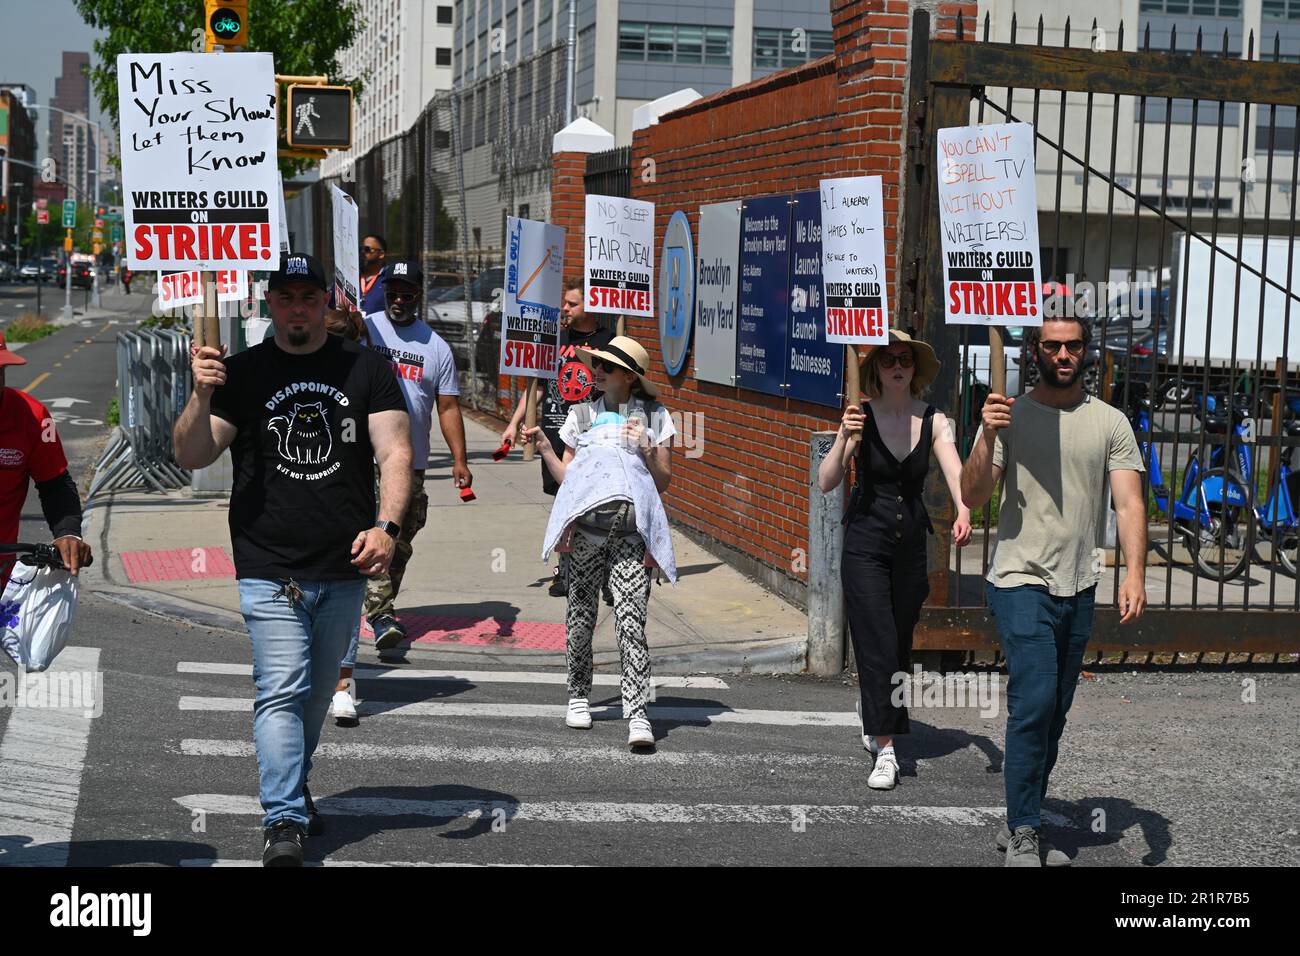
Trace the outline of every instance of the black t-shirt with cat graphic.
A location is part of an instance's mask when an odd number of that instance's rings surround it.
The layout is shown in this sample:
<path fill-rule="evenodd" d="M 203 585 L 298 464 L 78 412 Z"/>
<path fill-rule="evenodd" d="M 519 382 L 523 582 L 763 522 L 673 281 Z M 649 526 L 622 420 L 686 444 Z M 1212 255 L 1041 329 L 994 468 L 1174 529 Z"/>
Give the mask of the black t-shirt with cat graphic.
<path fill-rule="evenodd" d="M 225 360 L 227 383 L 214 390 L 210 412 L 239 428 L 231 447 L 234 473 L 229 519 L 237 578 L 294 578 L 300 581 L 356 579 L 360 574 L 351 563 L 351 545 L 357 534 L 375 524 L 374 453 L 369 436 L 368 415 L 379 412 L 407 410 L 390 363 L 379 354 L 332 334 L 318 351 L 300 356 L 280 350 L 273 338 Z"/>

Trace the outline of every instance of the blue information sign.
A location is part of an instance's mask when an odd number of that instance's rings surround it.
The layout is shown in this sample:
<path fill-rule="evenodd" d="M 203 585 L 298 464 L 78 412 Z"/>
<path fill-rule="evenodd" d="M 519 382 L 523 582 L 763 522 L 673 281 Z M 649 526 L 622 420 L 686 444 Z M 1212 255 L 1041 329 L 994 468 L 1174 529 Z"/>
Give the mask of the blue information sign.
<path fill-rule="evenodd" d="M 741 231 L 739 313 L 737 339 L 736 383 L 739 387 L 784 396 L 787 333 L 790 251 L 789 234 L 791 211 L 788 195 L 746 200 L 741 209 Z"/>
<path fill-rule="evenodd" d="M 785 393 L 789 397 L 824 405 L 839 407 L 842 401 L 845 346 L 826 342 L 825 311 L 822 278 L 821 208 L 819 190 L 795 194 L 791 226 L 789 321 L 787 347 L 785 351 L 786 385 Z"/>

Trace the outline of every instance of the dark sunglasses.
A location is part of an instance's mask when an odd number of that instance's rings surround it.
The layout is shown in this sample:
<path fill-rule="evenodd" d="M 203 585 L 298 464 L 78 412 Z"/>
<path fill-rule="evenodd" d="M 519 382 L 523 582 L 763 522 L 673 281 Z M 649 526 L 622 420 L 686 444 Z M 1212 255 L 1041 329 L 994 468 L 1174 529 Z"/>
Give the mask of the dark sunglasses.
<path fill-rule="evenodd" d="M 1084 348 L 1084 342 L 1080 339 L 1067 341 L 1047 340 L 1039 342 L 1039 347 L 1045 354 L 1055 356 L 1063 346 L 1071 356 L 1079 356 L 1083 354 Z"/>
<path fill-rule="evenodd" d="M 413 301 L 419 294 L 411 291 L 385 290 L 385 299 L 389 302 L 402 302 Z"/>
<path fill-rule="evenodd" d="M 903 368 L 912 368 L 914 363 L 913 357 L 909 351 L 907 354 L 899 353 L 884 352 L 880 354 L 879 362 L 880 366 L 886 369 L 893 368 L 896 364 Z"/>
<path fill-rule="evenodd" d="M 362 246 L 360 251 L 364 254 L 376 254 L 381 251 L 379 248 L 366 246 Z"/>
<path fill-rule="evenodd" d="M 626 370 L 622 366 L 602 358 L 593 358 L 593 367 L 601 370 L 607 373 L 611 373 L 617 370 Z"/>

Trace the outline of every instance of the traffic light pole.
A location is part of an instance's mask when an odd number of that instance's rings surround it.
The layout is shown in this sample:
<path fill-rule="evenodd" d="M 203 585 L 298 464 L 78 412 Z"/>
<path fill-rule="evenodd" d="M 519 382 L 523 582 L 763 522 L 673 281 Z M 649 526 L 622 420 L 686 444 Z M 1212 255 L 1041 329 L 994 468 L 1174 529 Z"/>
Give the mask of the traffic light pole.
<path fill-rule="evenodd" d="M 93 284 L 92 303 L 95 308 L 99 308 L 101 304 L 99 277 L 101 243 L 97 243 L 92 240 L 92 250 L 95 254 L 92 264 L 92 280 Z M 97 223 L 100 209 L 100 194 L 101 172 L 98 168 L 94 170 L 95 176 L 94 214 L 96 218 L 92 221 Z M 97 149 L 96 154 L 96 166 L 98 166 L 100 158 Z"/>
<path fill-rule="evenodd" d="M 65 302 L 63 312 L 63 318 L 66 323 L 70 323 L 73 317 L 73 313 L 71 301 L 72 276 L 71 239 L 73 230 L 69 229 L 67 235 L 69 242 L 65 242 L 65 249 L 64 253 L 66 278 L 65 285 Z"/>

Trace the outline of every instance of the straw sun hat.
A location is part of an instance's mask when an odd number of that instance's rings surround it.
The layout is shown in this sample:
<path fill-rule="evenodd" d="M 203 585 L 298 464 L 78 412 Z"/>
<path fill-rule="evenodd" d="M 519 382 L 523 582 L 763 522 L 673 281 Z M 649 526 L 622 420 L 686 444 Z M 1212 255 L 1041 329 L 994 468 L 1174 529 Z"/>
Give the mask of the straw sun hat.
<path fill-rule="evenodd" d="M 602 358 L 637 375 L 641 388 L 648 397 L 657 398 L 657 387 L 644 376 L 648 368 L 649 358 L 645 349 L 632 338 L 625 336 L 616 336 L 602 349 L 577 348 L 575 357 L 591 369 L 594 359 Z"/>
<path fill-rule="evenodd" d="M 918 392 L 934 381 L 940 370 L 940 363 L 933 349 L 929 344 L 912 338 L 908 333 L 892 327 L 889 331 L 889 344 L 902 343 L 909 345 L 914 356 L 915 366 L 913 386 Z M 868 360 L 878 349 L 886 346 L 873 346 L 867 355 Z"/>

